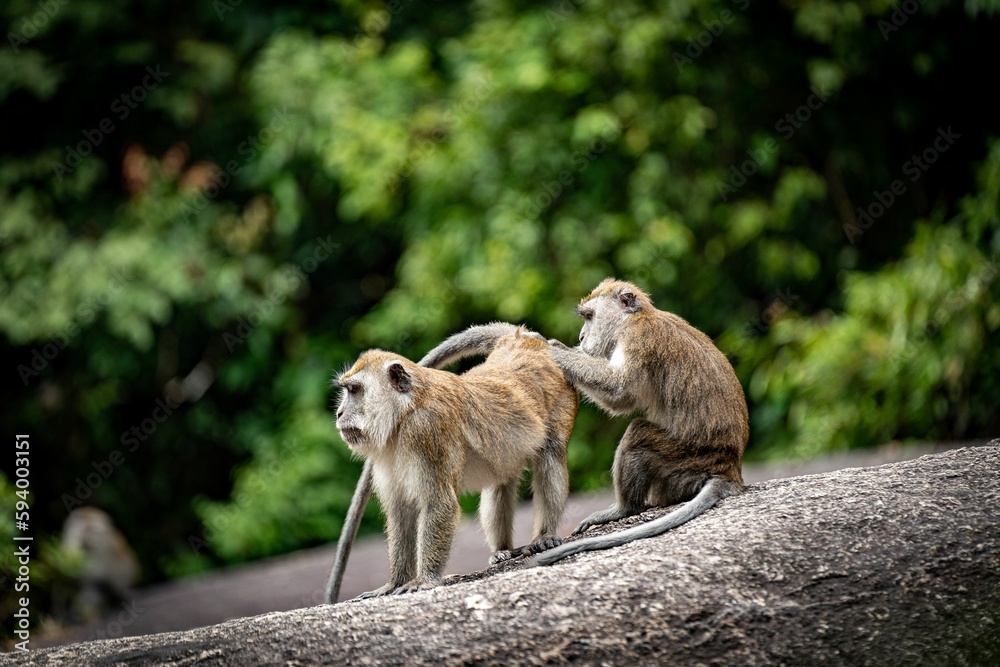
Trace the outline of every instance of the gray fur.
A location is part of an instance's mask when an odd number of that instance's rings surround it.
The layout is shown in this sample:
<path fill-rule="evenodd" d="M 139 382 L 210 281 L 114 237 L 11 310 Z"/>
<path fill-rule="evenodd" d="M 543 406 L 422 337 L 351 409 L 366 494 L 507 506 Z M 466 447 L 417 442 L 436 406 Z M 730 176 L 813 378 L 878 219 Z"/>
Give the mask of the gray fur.
<path fill-rule="evenodd" d="M 366 460 L 342 528 L 335 556 L 335 563 L 331 571 L 325 590 L 325 599 L 327 603 L 334 604 L 337 600 L 349 556 L 365 509 L 372 493 L 372 464 L 370 460 Z"/>

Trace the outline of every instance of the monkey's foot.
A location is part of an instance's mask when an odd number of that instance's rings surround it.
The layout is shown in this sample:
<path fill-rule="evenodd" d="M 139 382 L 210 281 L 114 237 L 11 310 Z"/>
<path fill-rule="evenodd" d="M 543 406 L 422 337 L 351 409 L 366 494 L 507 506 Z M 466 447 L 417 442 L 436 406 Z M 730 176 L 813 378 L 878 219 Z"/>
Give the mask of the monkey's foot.
<path fill-rule="evenodd" d="M 562 544 L 563 542 L 562 538 L 554 535 L 543 537 L 522 548 L 527 555 L 531 555 L 554 548 Z"/>
<path fill-rule="evenodd" d="M 398 595 L 415 592 L 432 588 L 438 585 L 441 580 L 425 577 L 418 577 L 398 587 L 391 591 L 391 595 Z"/>
<path fill-rule="evenodd" d="M 520 548 L 515 549 L 499 551 L 491 555 L 489 559 L 489 565 L 491 566 L 511 560 L 521 555 Z"/>
<path fill-rule="evenodd" d="M 527 545 L 509 550 L 498 551 L 491 556 L 489 561 L 489 565 L 495 565 L 499 563 L 508 561 L 521 556 L 532 555 L 553 548 L 562 544 L 562 538 L 555 536 L 545 536 Z"/>
<path fill-rule="evenodd" d="M 394 592 L 396 588 L 393 584 L 388 583 L 377 589 L 363 593 L 354 598 L 353 601 L 375 598 L 384 596 Z"/>
<path fill-rule="evenodd" d="M 594 513 L 581 522 L 577 528 L 573 531 L 572 535 L 577 535 L 584 532 L 593 526 L 600 525 L 619 520 L 635 514 L 637 512 L 630 512 L 625 509 L 616 506 L 608 509 L 599 511 Z"/>

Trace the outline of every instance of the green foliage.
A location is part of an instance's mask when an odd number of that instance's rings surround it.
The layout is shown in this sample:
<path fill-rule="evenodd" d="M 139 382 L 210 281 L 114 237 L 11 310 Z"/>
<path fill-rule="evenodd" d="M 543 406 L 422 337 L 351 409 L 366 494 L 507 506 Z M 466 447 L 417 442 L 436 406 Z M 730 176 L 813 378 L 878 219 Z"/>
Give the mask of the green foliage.
<path fill-rule="evenodd" d="M 608 274 L 632 280 L 717 340 L 733 360 L 751 403 L 751 456 L 801 456 L 900 438 L 971 438 L 997 434 L 998 267 L 999 124 L 976 66 L 993 60 L 997 2 L 925 2 L 910 16 L 888 2 L 809 2 L 767 7 L 741 1 L 433 4 L 361 2 L 287 6 L 79 1 L 64 4 L 34 32 L 25 29 L 38 4 L 19 0 L 0 9 L 18 39 L 0 53 L 0 112 L 9 139 L 0 150 L 0 343 L 9 360 L 0 419 L 8 432 L 29 433 L 54 463 L 33 470 L 35 530 L 54 535 L 73 503 L 99 504 L 110 512 L 142 557 L 149 581 L 258 558 L 336 539 L 360 467 L 337 437 L 330 408 L 329 376 L 370 345 L 417 357 L 459 327 L 495 319 L 522 322 L 565 341 L 576 340 L 575 302 Z M 583 409 L 568 454 L 574 489 L 607 487 L 614 447 L 626 424 Z M 887 197 L 897 180 L 902 189 L 858 236 L 856 213 Z M 912 179 L 912 160 L 929 149 L 936 159 Z M 959 137 L 943 151 L 933 142 L 948 127 Z M 380 526 L 373 503 L 365 530 Z"/>
<path fill-rule="evenodd" d="M 351 461 L 345 447 L 332 447 L 331 422 L 324 409 L 325 395 L 312 392 L 312 396 L 300 396 L 295 405 L 287 407 L 281 422 L 291 427 L 288 432 L 256 435 L 249 461 L 235 471 L 233 488 L 228 502 L 214 502 L 203 498 L 196 500 L 195 506 L 205 525 L 205 539 L 217 555 L 230 562 L 240 562 L 249 558 L 286 552 L 321 538 L 326 541 L 339 533 L 344 509 L 350 502 L 353 489 L 349 484 L 331 485 L 330 479 L 353 480 L 360 474 L 360 464 Z M 311 377 L 313 387 L 324 387 L 327 373 L 320 367 L 311 371 L 287 368 L 284 372 L 296 381 Z M 185 569 L 195 568 L 195 561 L 185 561 Z M 375 517 L 373 503 L 368 512 Z"/>
<path fill-rule="evenodd" d="M 980 175 L 981 190 L 961 202 L 962 213 L 945 228 L 920 223 L 902 258 L 874 274 L 851 272 L 843 274 L 843 313 L 825 311 L 809 317 L 797 315 L 780 320 L 766 339 L 748 339 L 735 332 L 722 339 L 727 348 L 740 355 L 739 374 L 748 381 L 749 399 L 756 406 L 752 419 L 755 428 L 761 425 L 771 437 L 757 451 L 773 456 L 811 456 L 830 450 L 878 444 L 896 438 L 946 440 L 995 431 L 1000 403 L 996 373 L 1000 352 L 995 344 L 1000 321 L 1000 256 L 996 243 L 985 253 L 976 230 L 997 229 L 997 202 L 1000 195 L 1000 143 L 995 142 Z"/>

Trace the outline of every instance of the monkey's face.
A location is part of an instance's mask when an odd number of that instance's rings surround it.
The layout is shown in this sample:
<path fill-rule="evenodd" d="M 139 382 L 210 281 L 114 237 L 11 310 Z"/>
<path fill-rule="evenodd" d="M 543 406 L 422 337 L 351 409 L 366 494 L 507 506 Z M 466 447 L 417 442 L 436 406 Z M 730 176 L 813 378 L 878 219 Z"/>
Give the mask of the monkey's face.
<path fill-rule="evenodd" d="M 342 438 L 352 451 L 364 454 L 383 448 L 396 430 L 398 423 L 412 402 L 411 391 L 413 384 L 411 375 L 405 365 L 411 363 L 401 357 L 380 351 L 370 351 L 363 354 L 351 369 L 344 373 L 336 380 L 341 389 L 338 406 L 336 423 Z"/>
<path fill-rule="evenodd" d="M 80 559 L 80 569 L 76 575 L 80 578 L 126 587 L 134 583 L 138 576 L 139 570 L 135 556 L 124 537 L 114 525 L 110 517 L 103 511 L 93 507 L 84 506 L 73 510 L 66 519 L 62 535 L 62 547 L 70 557 Z"/>
<path fill-rule="evenodd" d="M 114 529 L 110 517 L 103 511 L 93 507 L 84 506 L 73 510 L 67 518 L 63 528 L 62 541 L 65 548 L 86 551 L 94 544 L 103 543 Z"/>
<path fill-rule="evenodd" d="M 642 310 L 642 293 L 630 284 L 617 281 L 605 280 L 589 295 L 583 299 L 577 309 L 577 313 L 585 320 L 580 333 L 580 349 L 591 356 L 610 358 L 617 343 L 621 327 L 627 317 Z"/>
<path fill-rule="evenodd" d="M 580 347 L 584 352 L 592 356 L 610 358 L 617 341 L 618 333 L 623 316 L 613 299 L 604 295 L 584 302 L 577 309 L 577 313 L 583 318 L 584 322 L 579 335 Z"/>

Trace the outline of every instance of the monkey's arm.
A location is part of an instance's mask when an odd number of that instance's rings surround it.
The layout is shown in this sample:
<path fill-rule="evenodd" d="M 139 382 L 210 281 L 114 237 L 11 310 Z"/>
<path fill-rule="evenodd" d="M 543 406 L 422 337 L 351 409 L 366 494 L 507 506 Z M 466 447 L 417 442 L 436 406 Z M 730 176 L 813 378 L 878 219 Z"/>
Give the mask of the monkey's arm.
<path fill-rule="evenodd" d="M 393 592 L 399 594 L 416 591 L 436 585 L 442 577 L 452 546 L 460 517 L 461 511 L 456 491 L 451 488 L 440 488 L 428 494 L 429 502 L 421 509 L 417 524 L 416 539 L 410 543 L 419 543 L 417 558 L 416 576 Z"/>
<path fill-rule="evenodd" d="M 418 553 L 417 549 L 418 525 L 420 518 L 418 507 L 397 497 L 389 500 L 385 503 L 388 508 L 390 569 L 390 584 L 395 592 L 418 573 Z"/>
<path fill-rule="evenodd" d="M 633 394 L 632 387 L 626 380 L 625 373 L 605 359 L 591 356 L 576 348 L 568 348 L 564 346 L 552 345 L 550 349 L 550 356 L 560 366 L 569 382 L 607 411 L 613 414 L 624 414 L 635 410 L 637 406 L 636 398 Z"/>
<path fill-rule="evenodd" d="M 372 490 L 372 464 L 371 460 L 366 460 L 342 528 L 335 556 L 335 561 L 328 580 L 325 593 L 325 599 L 328 604 L 335 604 L 338 598 L 347 562 L 366 506 L 369 500 Z"/>
<path fill-rule="evenodd" d="M 388 551 L 390 570 L 390 578 L 388 583 L 376 590 L 361 594 L 356 599 L 365 599 L 403 592 L 402 587 L 417 574 L 417 527 L 420 517 L 417 506 L 402 497 L 390 493 L 380 499 L 387 515 Z M 380 485 L 379 494 L 384 490 Z"/>

